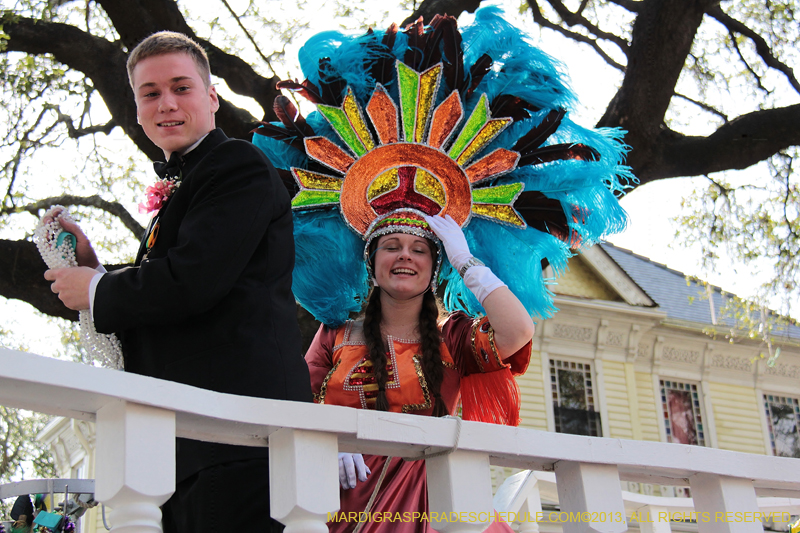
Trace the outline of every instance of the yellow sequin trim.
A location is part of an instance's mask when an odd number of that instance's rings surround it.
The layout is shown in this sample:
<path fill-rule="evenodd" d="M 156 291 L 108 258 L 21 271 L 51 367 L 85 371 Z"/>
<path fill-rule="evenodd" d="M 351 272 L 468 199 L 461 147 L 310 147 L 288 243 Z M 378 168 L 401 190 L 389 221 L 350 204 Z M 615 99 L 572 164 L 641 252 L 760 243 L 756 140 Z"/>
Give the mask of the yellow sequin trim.
<path fill-rule="evenodd" d="M 420 193 L 432 199 L 441 206 L 445 205 L 446 201 L 446 193 L 440 181 L 430 173 L 423 169 L 418 168 L 416 174 L 415 189 Z"/>
<path fill-rule="evenodd" d="M 402 407 L 402 413 L 408 413 L 411 411 L 426 410 L 431 408 L 431 404 L 430 393 L 427 382 L 425 379 L 421 364 L 421 357 L 418 355 L 414 355 L 413 360 L 416 373 L 422 390 L 425 403 L 421 404 L 404 404 Z"/>
<path fill-rule="evenodd" d="M 472 211 L 474 214 L 502 221 L 508 224 L 520 227 L 524 227 L 526 223 L 519 216 L 513 207 L 507 205 L 487 204 L 474 203 L 472 207 Z"/>
<path fill-rule="evenodd" d="M 377 197 L 393 190 L 396 189 L 399 183 L 398 172 L 398 168 L 392 168 L 378 175 L 370 185 L 367 192 L 367 197 L 370 202 Z"/>
<path fill-rule="evenodd" d="M 326 376 L 321 385 L 320 392 L 313 395 L 313 402 L 320 404 L 324 404 L 326 394 L 327 390 L 327 385 L 329 380 L 340 364 L 342 360 L 338 360 Z"/>

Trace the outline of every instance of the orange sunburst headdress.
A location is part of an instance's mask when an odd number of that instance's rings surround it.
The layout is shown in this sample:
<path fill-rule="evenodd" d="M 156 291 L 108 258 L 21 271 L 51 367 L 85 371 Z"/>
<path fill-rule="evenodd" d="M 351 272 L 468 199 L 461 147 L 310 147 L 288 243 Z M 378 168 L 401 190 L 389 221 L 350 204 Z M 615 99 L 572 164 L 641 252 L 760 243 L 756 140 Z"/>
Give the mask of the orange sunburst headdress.
<path fill-rule="evenodd" d="M 354 38 L 330 31 L 308 40 L 300 54 L 307 79 L 303 83 L 281 82 L 278 87 L 295 90 L 317 105 L 317 112 L 304 119 L 286 97 L 277 97 L 275 107 L 281 124 L 262 124 L 253 140 L 285 174 L 289 171 L 297 184 L 293 204 L 297 253 L 294 288 L 297 300 L 325 324 L 335 325 L 359 308 L 367 290 L 367 271 L 358 265 L 357 238 L 368 239 L 371 225 L 401 208 L 432 215 L 450 215 L 463 228 L 472 249 L 518 295 L 530 312 L 545 317 L 554 310 L 541 273 L 545 261 L 561 269 L 573 250 L 625 225 L 625 217 L 614 195 L 631 176 L 621 162 L 624 151 L 619 132 L 583 129 L 564 118 L 571 96 L 554 61 L 528 43 L 524 36 L 504 21 L 496 8 L 484 8 L 477 13 L 475 25 L 460 32 L 453 17 L 436 17 L 428 27 L 419 22 L 401 31 L 396 27 Z M 439 275 L 446 283 L 444 301 L 446 308 L 478 312 L 482 309 L 447 262 Z"/>

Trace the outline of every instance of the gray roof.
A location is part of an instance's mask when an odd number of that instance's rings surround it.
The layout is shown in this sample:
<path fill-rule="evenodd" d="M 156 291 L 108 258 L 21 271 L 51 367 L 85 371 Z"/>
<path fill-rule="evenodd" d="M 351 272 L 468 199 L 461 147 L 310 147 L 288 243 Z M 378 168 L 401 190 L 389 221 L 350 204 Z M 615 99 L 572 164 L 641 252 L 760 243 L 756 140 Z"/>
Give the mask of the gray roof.
<path fill-rule="evenodd" d="M 600 246 L 661 309 L 666 312 L 669 319 L 684 321 L 705 325 L 713 325 L 710 304 L 706 288 L 702 285 L 692 281 L 687 282 L 687 276 L 683 273 L 622 248 L 609 243 L 601 243 Z M 731 318 L 719 316 L 724 306 L 726 298 L 720 288 L 711 285 L 711 298 L 718 325 L 732 327 L 735 323 Z M 788 336 L 793 339 L 800 339 L 800 327 L 789 326 L 774 333 L 774 337 Z"/>

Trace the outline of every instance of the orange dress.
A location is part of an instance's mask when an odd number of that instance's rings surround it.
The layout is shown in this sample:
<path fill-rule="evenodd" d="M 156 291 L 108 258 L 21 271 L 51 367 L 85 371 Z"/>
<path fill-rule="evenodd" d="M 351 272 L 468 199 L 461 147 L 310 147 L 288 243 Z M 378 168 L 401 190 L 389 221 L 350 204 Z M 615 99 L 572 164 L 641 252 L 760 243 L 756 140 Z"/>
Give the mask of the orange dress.
<path fill-rule="evenodd" d="M 469 396 L 478 398 L 477 402 L 464 402 L 464 419 L 487 419 L 509 420 L 508 416 L 485 416 L 483 412 L 471 417 L 468 412 L 480 411 L 485 403 L 481 398 L 497 401 L 498 397 L 512 411 L 511 422 L 518 415 L 519 395 L 513 376 L 525 373 L 532 349 L 530 343 L 504 361 L 500 360 L 493 339 L 493 332 L 487 318 L 474 319 L 460 312 L 449 316 L 440 326 L 442 341 L 440 348 L 444 373 L 440 392 L 449 413 L 454 414 L 458 406 L 462 387 L 470 390 Z M 320 328 L 306 355 L 315 402 L 365 409 L 374 409 L 377 388 L 368 355 L 360 322 L 349 321 L 338 329 Z M 433 532 L 437 524 L 408 518 L 428 513 L 427 487 L 424 461 L 408 461 L 392 457 L 370 512 L 372 518 L 377 513 L 396 520 L 389 522 L 369 520 L 362 525 L 361 533 L 388 531 L 403 533 Z M 430 416 L 433 410 L 432 397 L 422 371 L 419 340 L 389 338 L 386 393 L 390 411 Z M 386 462 L 386 456 L 363 455 L 365 462 L 372 472 L 367 481 L 358 483 L 355 489 L 340 491 L 341 508 L 338 517 L 364 512 Z M 358 521 L 341 520 L 328 523 L 331 532 L 351 532 Z M 511 531 L 506 525 L 495 523 L 486 531 Z M 475 389 L 488 388 L 489 394 L 474 394 Z"/>

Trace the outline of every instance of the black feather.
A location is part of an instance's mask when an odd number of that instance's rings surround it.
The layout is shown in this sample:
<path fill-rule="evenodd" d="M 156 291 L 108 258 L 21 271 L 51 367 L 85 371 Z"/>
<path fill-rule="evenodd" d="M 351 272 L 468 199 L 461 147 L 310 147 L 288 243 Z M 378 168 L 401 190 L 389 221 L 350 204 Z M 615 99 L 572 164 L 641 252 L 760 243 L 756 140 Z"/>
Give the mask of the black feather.
<path fill-rule="evenodd" d="M 442 43 L 441 60 L 443 64 L 443 77 L 446 87 L 450 91 L 455 90 L 459 85 L 464 75 L 462 41 L 461 35 L 457 28 L 457 24 L 453 18 L 449 17 L 450 20 L 447 21 L 442 33 Z"/>
<path fill-rule="evenodd" d="M 408 25 L 403 31 L 408 34 L 408 40 L 407 44 L 408 48 L 404 55 L 403 62 L 411 68 L 419 72 L 419 67 L 423 58 L 423 52 L 427 38 L 424 29 L 423 17 L 419 17 L 415 22 Z"/>
<path fill-rule="evenodd" d="M 324 103 L 319 88 L 307 79 L 301 83 L 291 80 L 287 80 L 279 81 L 276 85 L 276 89 L 285 89 L 299 92 L 302 96 L 312 103 L 317 104 Z"/>
<path fill-rule="evenodd" d="M 535 164 L 541 164 L 558 160 L 570 160 L 599 161 L 600 155 L 598 151 L 586 145 L 578 143 L 574 144 L 562 144 L 552 145 L 524 152 L 520 152 L 520 159 L 518 163 L 518 167 Z"/>
<path fill-rule="evenodd" d="M 489 71 L 494 60 L 487 54 L 483 54 L 471 67 L 468 75 L 463 81 L 460 88 L 464 98 L 469 97 L 474 91 Z"/>
<path fill-rule="evenodd" d="M 295 133 L 288 131 L 287 129 L 276 126 L 267 122 L 259 122 L 260 127 L 253 129 L 250 133 L 260 134 L 286 143 L 295 148 L 305 153 L 305 146 L 302 138 Z"/>
<path fill-rule="evenodd" d="M 394 43 L 394 35 L 389 36 L 389 32 L 394 28 L 395 34 L 397 27 L 394 23 L 389 29 L 380 43 L 370 29 L 368 34 L 371 38 L 365 41 L 363 45 L 367 50 L 365 54 L 364 66 L 369 72 L 376 84 L 389 85 L 394 78 L 395 72 L 395 59 L 391 48 L 387 43 Z"/>
<path fill-rule="evenodd" d="M 549 112 L 547 116 L 535 127 L 517 141 L 512 150 L 522 153 L 527 153 L 537 149 L 555 132 L 566 114 L 566 110 L 562 109 L 558 109 Z"/>
<path fill-rule="evenodd" d="M 327 57 L 319 59 L 319 69 L 320 93 L 324 104 L 331 106 L 337 107 L 341 106 L 344 99 L 345 93 L 347 86 L 346 82 L 331 64 L 331 59 Z"/>
<path fill-rule="evenodd" d="M 516 96 L 506 94 L 502 94 L 493 99 L 490 105 L 491 116 L 497 118 L 511 118 L 516 122 L 530 118 L 535 113 L 539 111 L 539 107 Z"/>
<path fill-rule="evenodd" d="M 290 99 L 282 95 L 278 95 L 275 99 L 273 106 L 273 110 L 278 118 L 288 131 L 295 132 L 301 137 L 310 137 L 315 135 L 314 131 L 307 123 L 304 117 L 299 112 Z"/>
<path fill-rule="evenodd" d="M 539 191 L 523 191 L 514 202 L 514 208 L 523 218 L 529 226 L 538 230 L 552 235 L 560 240 L 569 244 L 572 249 L 576 248 L 580 245 L 581 239 L 579 234 L 571 229 L 568 224 L 569 219 L 563 205 L 559 200 L 549 198 Z M 573 206 L 566 206 L 573 212 L 579 208 Z M 573 220 L 577 221 L 573 213 Z"/>

